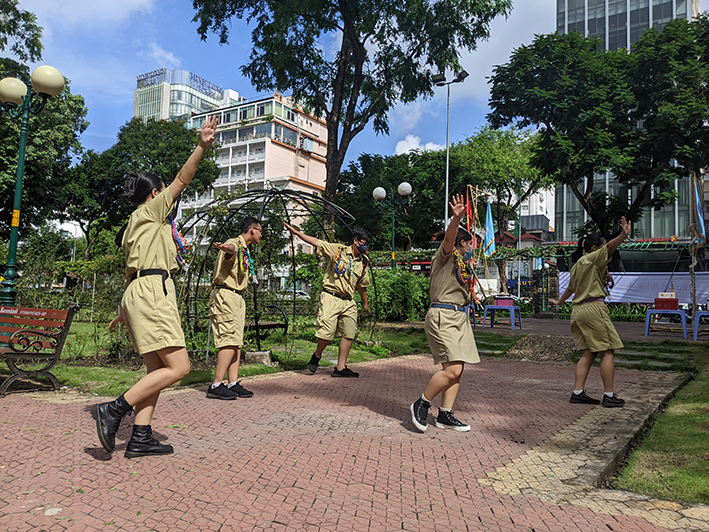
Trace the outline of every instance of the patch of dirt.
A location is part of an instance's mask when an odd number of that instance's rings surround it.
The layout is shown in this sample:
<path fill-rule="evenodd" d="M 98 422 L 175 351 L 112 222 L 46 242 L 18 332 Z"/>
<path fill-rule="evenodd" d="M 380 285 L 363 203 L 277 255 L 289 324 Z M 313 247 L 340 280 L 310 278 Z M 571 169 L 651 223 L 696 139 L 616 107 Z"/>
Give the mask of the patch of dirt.
<path fill-rule="evenodd" d="M 571 356 L 575 349 L 574 341 L 568 337 L 532 334 L 528 334 L 520 339 L 513 347 L 508 350 L 505 356 L 509 358 L 520 359 L 541 362 L 567 362 L 571 360 Z"/>
<path fill-rule="evenodd" d="M 136 356 L 124 357 L 119 361 L 114 357 L 86 357 L 80 359 L 61 361 L 68 366 L 95 367 L 108 367 L 126 370 L 137 371 L 144 367 L 144 363 L 142 357 L 135 355 Z M 191 370 L 213 370 L 216 365 L 216 356 L 210 356 L 209 361 L 205 362 L 204 353 L 190 356 L 190 364 Z"/>

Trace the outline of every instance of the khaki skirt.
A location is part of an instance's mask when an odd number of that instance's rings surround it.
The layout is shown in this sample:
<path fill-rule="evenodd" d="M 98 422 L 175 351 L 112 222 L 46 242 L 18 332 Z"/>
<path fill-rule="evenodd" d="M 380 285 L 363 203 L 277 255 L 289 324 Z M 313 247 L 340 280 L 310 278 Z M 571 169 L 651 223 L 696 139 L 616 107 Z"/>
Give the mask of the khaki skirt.
<path fill-rule="evenodd" d="M 610 318 L 609 310 L 602 300 L 573 305 L 571 317 L 571 332 L 578 351 L 589 350 L 594 353 L 604 351 L 621 349 L 623 344 Z"/>
<path fill-rule="evenodd" d="M 478 363 L 480 360 L 471 325 L 465 312 L 435 308 L 429 308 L 425 320 L 425 331 L 430 349 L 432 353 L 435 364 L 442 364 L 448 362 L 460 361 L 470 363 Z"/>

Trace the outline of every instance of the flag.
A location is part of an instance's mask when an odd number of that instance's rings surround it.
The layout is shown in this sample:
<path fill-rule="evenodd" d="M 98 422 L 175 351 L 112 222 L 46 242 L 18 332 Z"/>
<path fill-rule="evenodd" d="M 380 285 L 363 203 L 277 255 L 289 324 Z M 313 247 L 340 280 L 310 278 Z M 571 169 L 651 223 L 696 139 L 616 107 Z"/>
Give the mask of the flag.
<path fill-rule="evenodd" d="M 469 190 L 470 189 L 466 190 L 466 227 L 468 232 L 470 232 L 470 228 L 472 220 L 472 210 L 471 206 L 469 192 Z"/>
<path fill-rule="evenodd" d="M 488 258 L 492 256 L 496 251 L 495 242 L 494 226 L 493 224 L 491 208 L 489 202 L 487 206 L 487 211 L 485 227 L 484 250 L 485 257 Z"/>
<path fill-rule="evenodd" d="M 701 185 L 701 178 L 695 177 L 693 180 L 694 196 L 695 221 L 697 230 L 697 248 L 702 247 L 706 242 L 706 233 L 703 212 L 704 211 L 703 206 L 704 203 L 703 198 L 704 193 L 703 188 Z"/>

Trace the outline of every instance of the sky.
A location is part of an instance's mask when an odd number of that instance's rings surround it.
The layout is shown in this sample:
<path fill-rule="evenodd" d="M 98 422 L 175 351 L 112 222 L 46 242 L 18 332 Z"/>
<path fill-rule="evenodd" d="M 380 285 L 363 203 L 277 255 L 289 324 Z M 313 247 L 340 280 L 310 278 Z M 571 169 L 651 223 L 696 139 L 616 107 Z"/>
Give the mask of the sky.
<path fill-rule="evenodd" d="M 81 138 L 84 148 L 102 151 L 114 145 L 119 128 L 132 118 L 133 95 L 138 75 L 161 68 L 188 70 L 224 88 L 233 89 L 250 100 L 260 96 L 238 69 L 248 60 L 250 49 L 250 30 L 243 21 L 234 20 L 228 45 L 219 45 L 217 36 L 210 34 L 206 41 L 201 41 L 192 20 L 194 13 L 191 0 L 20 0 L 19 8 L 36 14 L 43 33 L 44 52 L 41 63 L 55 66 L 70 80 L 72 93 L 83 95 L 87 108 L 90 125 Z M 472 135 L 485 124 L 489 91 L 488 79 L 494 66 L 507 62 L 512 51 L 521 45 L 532 43 L 534 35 L 555 32 L 555 0 L 517 0 L 508 19 L 498 18 L 491 23 L 491 39 L 479 43 L 477 50 L 462 57 L 461 64 L 470 75 L 464 82 L 450 85 L 450 143 L 460 141 Z M 346 161 L 356 160 L 360 153 L 391 155 L 415 148 L 442 149 L 446 143 L 446 87 L 440 87 L 432 99 L 397 106 L 390 113 L 390 134 L 386 136 L 375 135 L 370 124 L 351 144 Z"/>

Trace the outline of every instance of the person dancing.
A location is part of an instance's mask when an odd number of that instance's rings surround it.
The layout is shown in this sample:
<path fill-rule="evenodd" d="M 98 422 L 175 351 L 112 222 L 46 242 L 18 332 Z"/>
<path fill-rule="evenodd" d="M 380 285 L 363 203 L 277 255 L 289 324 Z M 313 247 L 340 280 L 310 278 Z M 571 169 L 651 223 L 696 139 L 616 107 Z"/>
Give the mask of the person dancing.
<path fill-rule="evenodd" d="M 569 284 L 565 291 L 559 299 L 550 299 L 551 304 L 560 305 L 575 293 L 571 318 L 571 330 L 576 349 L 581 352 L 581 357 L 576 365 L 574 389 L 569 402 L 579 404 L 600 404 L 604 407 L 622 407 L 625 402 L 614 394 L 614 351 L 622 348 L 623 344 L 610 318 L 610 314 L 604 301 L 606 296 L 606 287 L 612 282 L 608 273 L 608 264 L 614 253 L 630 233 L 631 227 L 624 216 L 620 221 L 621 233 L 608 243 L 598 232 L 579 240 L 577 250 L 571 255 L 575 263 L 571 270 Z M 585 384 L 593 363 L 599 354 L 601 358 L 600 372 L 604 390 L 603 401 L 588 396 L 585 391 Z"/>
<path fill-rule="evenodd" d="M 430 296 L 431 304 L 425 318 L 425 331 L 435 364 L 441 364 L 443 368 L 432 376 L 422 395 L 410 407 L 413 424 L 422 432 L 427 430 L 429 409 L 436 396 L 441 395 L 441 404 L 435 423 L 435 427 L 464 432 L 470 430 L 470 426 L 458 420 L 453 414 L 452 410 L 458 393 L 460 380 L 466 363 L 478 363 L 480 359 L 467 312 L 471 297 L 468 281 L 469 277 L 465 262 L 472 257 L 472 235 L 458 226 L 466 210 L 463 195 L 452 196 L 450 204 L 453 216 L 445 232 L 437 235 L 437 240 L 444 240 L 432 259 L 430 278 Z"/>
<path fill-rule="evenodd" d="M 124 416 L 135 408 L 135 418 L 131 437 L 125 452 L 127 458 L 174 453 L 173 446 L 161 444 L 152 434 L 151 423 L 160 392 L 183 378 L 189 373 L 190 365 L 176 299 L 175 286 L 170 274 L 178 268 L 176 243 L 173 234 L 177 234 L 170 214 L 178 197 L 192 181 L 202 156 L 213 142 L 218 119 L 214 116 L 205 120 L 198 144 L 171 184 L 167 188 L 158 176 L 148 173 L 128 176 L 125 184 L 126 194 L 137 207 L 131 215 L 124 232 L 116 237 L 125 252 L 127 285 L 119 309 L 119 314 L 108 326 L 112 331 L 119 322 L 126 324 L 135 349 L 143 357 L 148 374 L 114 401 L 93 405 L 90 413 L 95 421 L 99 441 L 106 451 L 111 452 L 115 449 L 115 436 Z"/>

